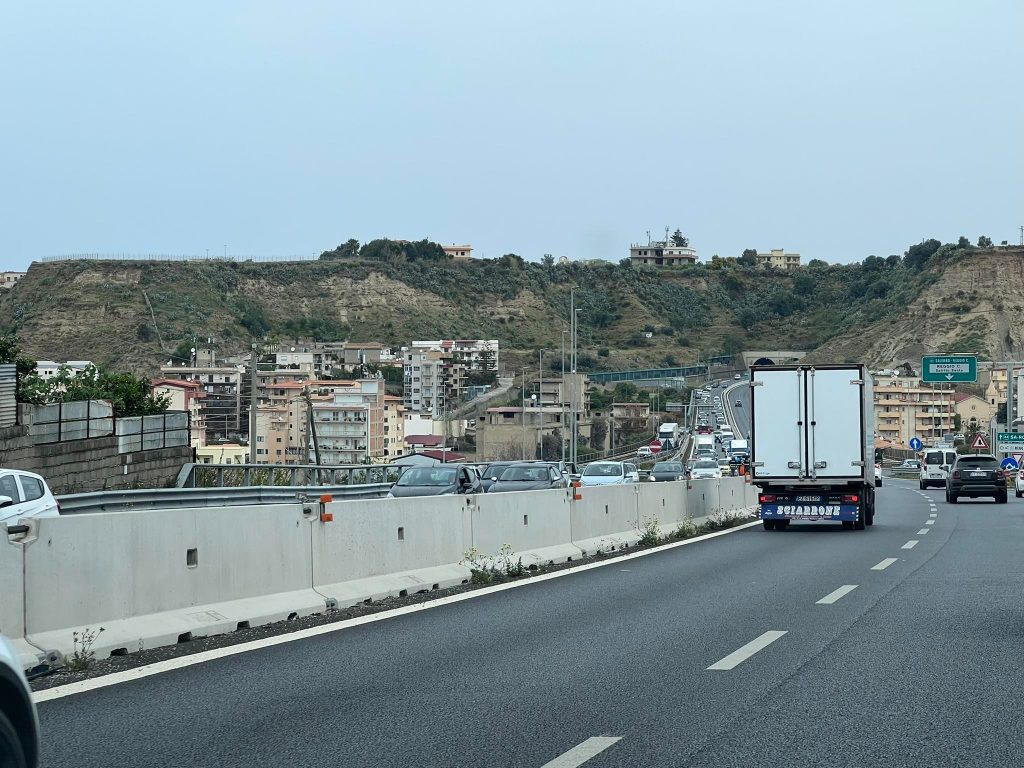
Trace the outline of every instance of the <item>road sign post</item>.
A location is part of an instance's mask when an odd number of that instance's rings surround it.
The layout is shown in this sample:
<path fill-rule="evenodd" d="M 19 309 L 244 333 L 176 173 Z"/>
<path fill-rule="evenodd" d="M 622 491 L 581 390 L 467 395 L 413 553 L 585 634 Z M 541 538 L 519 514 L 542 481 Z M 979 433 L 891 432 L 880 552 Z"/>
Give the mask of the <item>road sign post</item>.
<path fill-rule="evenodd" d="M 921 377 L 921 382 L 940 383 L 977 382 L 977 357 L 972 355 L 946 355 L 942 356 L 922 356 Z"/>
<path fill-rule="evenodd" d="M 978 433 L 972 443 L 972 449 L 977 451 L 989 449 L 989 444 L 986 438 L 982 433 Z"/>

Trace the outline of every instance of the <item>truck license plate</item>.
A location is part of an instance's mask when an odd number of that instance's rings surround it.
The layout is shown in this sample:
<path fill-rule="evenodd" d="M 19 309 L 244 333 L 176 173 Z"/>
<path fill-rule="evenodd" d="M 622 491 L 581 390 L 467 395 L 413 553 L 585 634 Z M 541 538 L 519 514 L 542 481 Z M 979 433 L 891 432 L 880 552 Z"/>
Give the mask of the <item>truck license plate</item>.
<path fill-rule="evenodd" d="M 818 496 L 797 496 L 794 500 L 799 503 L 812 503 L 817 504 L 823 501 L 822 497 Z"/>

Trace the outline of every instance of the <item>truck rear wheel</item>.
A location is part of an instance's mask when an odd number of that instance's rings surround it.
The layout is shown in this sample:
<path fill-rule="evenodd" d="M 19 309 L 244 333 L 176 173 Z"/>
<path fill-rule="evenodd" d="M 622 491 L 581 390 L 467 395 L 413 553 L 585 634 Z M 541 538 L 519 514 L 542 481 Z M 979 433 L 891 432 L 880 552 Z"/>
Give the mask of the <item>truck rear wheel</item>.
<path fill-rule="evenodd" d="M 762 521 L 764 530 L 771 531 L 775 529 L 775 522 L 776 521 L 772 520 L 765 519 Z"/>

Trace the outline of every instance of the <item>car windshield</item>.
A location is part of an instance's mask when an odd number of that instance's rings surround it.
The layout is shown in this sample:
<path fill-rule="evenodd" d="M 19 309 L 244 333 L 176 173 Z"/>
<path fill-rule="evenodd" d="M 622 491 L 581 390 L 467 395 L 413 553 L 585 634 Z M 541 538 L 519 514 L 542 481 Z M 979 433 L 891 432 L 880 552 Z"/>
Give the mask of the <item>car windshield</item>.
<path fill-rule="evenodd" d="M 963 457 L 957 462 L 957 467 L 961 469 L 970 469 L 974 468 L 981 469 L 993 469 L 997 467 L 998 463 L 996 459 L 992 457 L 982 457 Z"/>
<path fill-rule="evenodd" d="M 682 464 L 673 462 L 662 462 L 655 464 L 652 471 L 655 473 L 677 473 L 682 471 Z"/>
<path fill-rule="evenodd" d="M 453 468 L 420 467 L 407 470 L 397 482 L 397 486 L 446 486 L 456 484 L 457 470 Z"/>
<path fill-rule="evenodd" d="M 488 466 L 483 470 L 482 474 L 484 478 L 500 477 L 503 472 L 508 468 L 509 464 L 507 463 L 495 463 Z"/>
<path fill-rule="evenodd" d="M 595 463 L 587 466 L 583 474 L 584 476 L 593 477 L 618 477 L 622 476 L 623 472 L 622 466 L 618 464 L 613 464 Z"/>
<path fill-rule="evenodd" d="M 547 466 L 534 466 L 530 467 L 520 466 L 513 466 L 508 468 L 500 475 L 499 480 L 503 481 L 534 482 L 543 481 L 549 478 Z"/>
<path fill-rule="evenodd" d="M 711 460 L 706 460 L 702 459 L 697 461 L 695 465 L 695 469 L 717 469 L 719 466 L 718 462 Z"/>

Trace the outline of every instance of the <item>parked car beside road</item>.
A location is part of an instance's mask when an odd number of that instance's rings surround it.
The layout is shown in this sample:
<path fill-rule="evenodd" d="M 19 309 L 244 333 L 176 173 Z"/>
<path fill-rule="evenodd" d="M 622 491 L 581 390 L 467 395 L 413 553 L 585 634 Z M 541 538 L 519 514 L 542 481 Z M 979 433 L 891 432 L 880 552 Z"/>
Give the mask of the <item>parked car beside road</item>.
<path fill-rule="evenodd" d="M 19 519 L 46 517 L 55 517 L 59 515 L 59 505 L 42 476 L 33 473 L 10 469 L 0 469 L 0 523 L 12 524 Z"/>
<path fill-rule="evenodd" d="M 562 474 L 554 464 L 534 463 L 513 464 L 505 469 L 497 481 L 493 482 L 488 489 L 488 493 L 565 488 L 569 485 L 567 476 Z"/>
<path fill-rule="evenodd" d="M 474 493 L 481 492 L 481 482 L 475 469 L 471 471 L 469 465 L 439 465 L 427 467 L 413 467 L 405 471 L 388 493 L 388 498 L 416 497 Z"/>

